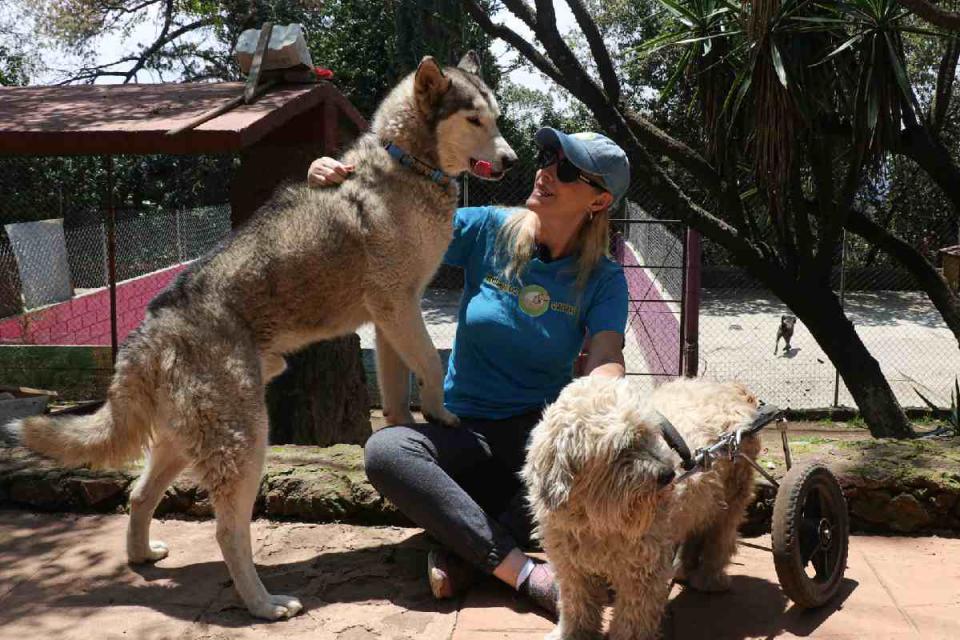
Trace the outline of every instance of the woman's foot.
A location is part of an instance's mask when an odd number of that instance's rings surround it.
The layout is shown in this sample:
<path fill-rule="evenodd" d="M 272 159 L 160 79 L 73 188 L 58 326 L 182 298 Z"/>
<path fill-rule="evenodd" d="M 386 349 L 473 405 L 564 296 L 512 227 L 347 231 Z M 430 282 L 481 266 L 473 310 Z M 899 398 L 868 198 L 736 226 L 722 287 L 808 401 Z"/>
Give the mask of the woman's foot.
<path fill-rule="evenodd" d="M 520 584 L 518 591 L 526 596 L 535 604 L 553 616 L 557 617 L 559 598 L 559 587 L 554 569 L 550 563 L 537 563 L 527 578 Z"/>
<path fill-rule="evenodd" d="M 428 552 L 428 578 L 433 595 L 437 599 L 451 598 L 462 594 L 476 582 L 477 572 L 474 568 L 453 553 L 440 549 L 435 549 Z"/>

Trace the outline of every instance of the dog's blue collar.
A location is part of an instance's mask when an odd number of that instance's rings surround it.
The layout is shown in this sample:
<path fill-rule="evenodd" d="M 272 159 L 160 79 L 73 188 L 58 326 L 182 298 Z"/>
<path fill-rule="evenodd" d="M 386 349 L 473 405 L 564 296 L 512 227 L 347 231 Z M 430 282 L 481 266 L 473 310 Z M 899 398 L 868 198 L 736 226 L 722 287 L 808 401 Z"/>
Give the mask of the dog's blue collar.
<path fill-rule="evenodd" d="M 454 182 L 455 178 L 439 169 L 431 166 L 408 153 L 393 143 L 389 142 L 383 146 L 389 155 L 403 165 L 427 177 L 440 186 L 446 187 Z"/>

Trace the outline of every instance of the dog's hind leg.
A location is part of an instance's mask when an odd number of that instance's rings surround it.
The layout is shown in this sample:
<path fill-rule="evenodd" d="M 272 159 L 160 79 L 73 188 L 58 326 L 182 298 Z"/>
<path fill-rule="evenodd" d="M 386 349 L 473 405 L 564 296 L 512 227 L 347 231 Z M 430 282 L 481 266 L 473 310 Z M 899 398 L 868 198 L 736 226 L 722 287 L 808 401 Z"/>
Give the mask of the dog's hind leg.
<path fill-rule="evenodd" d="M 720 520 L 712 524 L 702 534 L 701 550 L 697 564 L 690 566 L 686 573 L 684 583 L 695 590 L 705 592 L 721 592 L 729 589 L 729 578 L 724 571 L 736 549 L 737 527 L 740 521 L 740 517 L 730 517 L 729 511 L 725 510 Z"/>
<path fill-rule="evenodd" d="M 130 517 L 127 533 L 127 549 L 128 561 L 135 564 L 160 560 L 168 555 L 168 549 L 163 542 L 150 540 L 149 532 L 152 516 L 166 489 L 186 465 L 187 460 L 173 443 L 165 439 L 159 439 L 151 446 L 145 469 L 139 478 L 130 496 Z"/>
<path fill-rule="evenodd" d="M 704 542 L 702 536 L 698 534 L 691 534 L 682 544 L 679 551 L 677 560 L 674 565 L 674 580 L 682 584 L 685 584 L 689 576 L 693 574 L 698 570 L 701 563 Z"/>
<path fill-rule="evenodd" d="M 266 409 L 261 400 L 253 411 L 241 411 L 244 407 L 249 410 L 251 402 L 246 403 L 237 417 L 252 422 L 248 427 L 254 429 L 252 441 L 245 442 L 242 452 L 237 449 L 232 456 L 222 453 L 212 453 L 213 457 L 221 456 L 220 460 L 208 460 L 205 465 L 217 522 L 216 537 L 238 593 L 252 615 L 269 620 L 292 617 L 301 611 L 303 605 L 293 596 L 268 594 L 254 566 L 250 530 L 252 513 L 261 479 L 266 450 L 267 428 Z M 239 428 L 224 419 L 224 423 L 218 429 L 229 433 Z"/>
<path fill-rule="evenodd" d="M 730 579 L 725 570 L 736 551 L 739 526 L 743 519 L 747 507 L 753 497 L 753 470 L 744 461 L 738 461 L 731 471 L 731 475 L 726 482 L 726 508 L 719 512 L 716 520 L 701 533 L 703 541 L 699 567 L 687 576 L 687 584 L 697 590 L 707 592 L 717 592 L 729 589 Z M 754 458 L 760 445 L 754 436 L 743 441 L 741 450 Z"/>
<path fill-rule="evenodd" d="M 389 424 L 411 424 L 413 420 L 410 410 L 409 393 L 409 371 L 379 326 L 376 330 L 376 349 L 377 373 L 384 416 Z"/>

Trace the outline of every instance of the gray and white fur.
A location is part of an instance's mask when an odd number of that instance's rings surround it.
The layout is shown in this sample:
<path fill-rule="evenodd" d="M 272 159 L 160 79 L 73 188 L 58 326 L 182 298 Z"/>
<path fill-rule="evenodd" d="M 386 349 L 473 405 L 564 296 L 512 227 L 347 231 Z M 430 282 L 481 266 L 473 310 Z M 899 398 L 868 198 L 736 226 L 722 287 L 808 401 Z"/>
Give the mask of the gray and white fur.
<path fill-rule="evenodd" d="M 376 112 L 370 131 L 358 139 L 342 160 L 357 165 L 353 178 L 338 188 L 311 190 L 304 186 L 285 187 L 244 226 L 210 254 L 195 263 L 149 305 L 144 322 L 129 337 L 120 352 L 106 404 L 93 415 L 68 418 L 32 417 L 5 427 L 6 437 L 66 465 L 117 466 L 148 451 L 148 463 L 131 494 L 127 549 L 131 563 L 159 561 L 168 554 L 167 546 L 148 537 L 152 514 L 168 486 L 185 467 L 192 467 L 211 497 L 217 515 L 217 539 L 239 595 L 253 616 L 275 620 L 297 614 L 303 607 L 296 597 L 267 593 L 253 565 L 249 524 L 264 464 L 268 427 L 263 386 L 285 369 L 284 356 L 311 343 L 350 333 L 365 321 L 375 323 L 378 369 L 386 410 L 406 410 L 408 369 L 413 371 L 421 386 L 422 410 L 431 420 L 453 426 L 458 419 L 442 406 L 442 367 L 421 315 L 420 298 L 449 244 L 458 195 L 455 182 L 444 187 L 390 158 L 383 145 L 389 141 L 452 176 L 470 170 L 480 159 L 491 163 L 496 178 L 517 158 L 497 128 L 498 104 L 480 77 L 477 55 L 471 52 L 454 68 L 441 69 L 429 56 L 387 96 Z"/>

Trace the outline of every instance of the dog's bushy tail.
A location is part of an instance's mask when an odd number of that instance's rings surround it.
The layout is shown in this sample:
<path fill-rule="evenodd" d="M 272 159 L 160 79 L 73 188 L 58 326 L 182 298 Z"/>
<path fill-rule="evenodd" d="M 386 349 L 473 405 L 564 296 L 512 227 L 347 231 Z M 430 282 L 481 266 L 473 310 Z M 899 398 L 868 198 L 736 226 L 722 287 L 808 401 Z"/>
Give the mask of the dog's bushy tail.
<path fill-rule="evenodd" d="M 148 384 L 154 376 L 144 376 L 143 360 L 136 362 L 118 363 L 118 369 L 110 388 L 107 402 L 93 414 L 84 416 L 34 416 L 15 421 L 0 429 L 6 431 L 4 440 L 20 445 L 69 467 L 88 465 L 97 468 L 117 467 L 140 456 L 152 437 L 156 409 L 155 386 Z"/>

